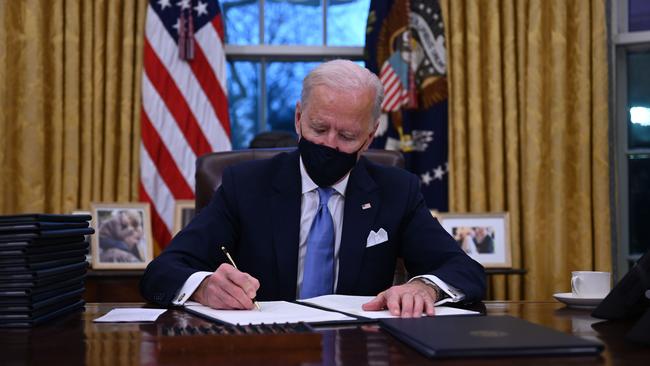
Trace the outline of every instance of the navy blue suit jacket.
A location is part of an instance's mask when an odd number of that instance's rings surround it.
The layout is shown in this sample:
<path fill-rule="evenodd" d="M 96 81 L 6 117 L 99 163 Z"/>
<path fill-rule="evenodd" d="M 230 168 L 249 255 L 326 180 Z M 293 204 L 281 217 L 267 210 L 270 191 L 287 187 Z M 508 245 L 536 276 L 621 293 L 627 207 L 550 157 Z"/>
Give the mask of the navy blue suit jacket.
<path fill-rule="evenodd" d="M 227 247 L 241 271 L 249 273 L 260 281 L 257 300 L 294 300 L 296 296 L 301 192 L 301 179 L 299 165 L 299 152 L 280 154 L 269 160 L 250 161 L 224 170 L 222 184 L 215 193 L 211 201 L 147 268 L 140 285 L 142 295 L 149 301 L 168 306 L 189 276 L 196 271 L 213 271 L 222 263 L 227 261 L 220 249 L 222 245 Z M 337 294 L 375 295 L 391 286 L 397 257 L 403 257 L 409 275 L 432 274 L 465 293 L 468 301 L 482 300 L 485 290 L 485 275 L 483 267 L 465 254 L 453 239 L 431 215 L 420 192 L 418 178 L 405 170 L 377 165 L 362 157 L 351 172 L 346 192 L 339 258 Z M 381 228 L 388 232 L 388 242 L 366 248 L 368 234 Z"/>

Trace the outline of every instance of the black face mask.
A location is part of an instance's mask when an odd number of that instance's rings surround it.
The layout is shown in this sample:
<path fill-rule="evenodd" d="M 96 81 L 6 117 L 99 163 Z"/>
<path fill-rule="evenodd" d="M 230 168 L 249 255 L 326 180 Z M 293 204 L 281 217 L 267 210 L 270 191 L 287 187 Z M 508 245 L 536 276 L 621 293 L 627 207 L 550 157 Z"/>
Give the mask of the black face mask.
<path fill-rule="evenodd" d="M 363 146 L 353 153 L 346 153 L 330 147 L 323 145 L 316 144 L 302 137 L 299 139 L 298 149 L 306 170 L 311 179 L 320 187 L 328 187 L 339 181 L 342 178 L 353 168 L 357 161 L 357 157 Z"/>

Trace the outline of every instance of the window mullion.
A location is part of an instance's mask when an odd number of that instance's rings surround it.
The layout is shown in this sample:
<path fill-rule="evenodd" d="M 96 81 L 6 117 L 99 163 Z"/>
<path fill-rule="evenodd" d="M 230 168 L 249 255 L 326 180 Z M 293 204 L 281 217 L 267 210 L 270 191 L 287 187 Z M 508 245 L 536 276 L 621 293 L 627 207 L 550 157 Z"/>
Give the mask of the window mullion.
<path fill-rule="evenodd" d="M 260 44 L 265 44 L 266 42 L 266 36 L 264 33 L 264 9 L 266 6 L 266 0 L 260 0 L 259 4 L 260 8 L 259 10 L 260 12 L 259 26 L 260 28 Z"/>
<path fill-rule="evenodd" d="M 322 14 L 323 28 L 322 35 L 323 41 L 322 45 L 327 46 L 327 7 L 328 1 L 326 0 L 322 0 L 323 8 L 322 6 L 323 11 Z"/>
<path fill-rule="evenodd" d="M 265 131 L 267 126 L 267 105 L 268 101 L 267 92 L 267 84 L 266 79 L 267 61 L 265 57 L 260 60 L 260 88 L 259 103 L 260 107 L 258 115 L 259 116 L 257 132 L 258 133 Z"/>

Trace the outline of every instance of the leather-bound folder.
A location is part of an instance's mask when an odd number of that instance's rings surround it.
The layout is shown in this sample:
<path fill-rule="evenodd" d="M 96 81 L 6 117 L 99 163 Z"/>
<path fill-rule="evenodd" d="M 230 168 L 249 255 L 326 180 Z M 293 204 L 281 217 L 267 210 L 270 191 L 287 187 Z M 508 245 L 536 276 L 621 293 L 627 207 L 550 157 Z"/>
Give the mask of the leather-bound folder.
<path fill-rule="evenodd" d="M 82 286 L 66 292 L 60 292 L 51 297 L 34 302 L 30 302 L 14 304 L 0 304 L 0 319 L 11 318 L 20 315 L 27 315 L 31 316 L 32 313 L 38 310 L 46 309 L 63 305 L 63 304 L 71 301 L 80 299 L 85 287 Z"/>
<path fill-rule="evenodd" d="M 54 229 L 26 231 L 18 231 L 0 232 L 0 241 L 5 242 L 9 241 L 32 240 L 42 238 L 56 238 L 78 236 L 89 235 L 94 234 L 94 229 L 90 227 L 80 227 L 76 228 Z"/>
<path fill-rule="evenodd" d="M 602 351 L 603 347 L 601 343 L 581 338 L 509 316 L 450 316 L 403 319 L 380 319 L 381 327 L 401 341 L 411 346 L 424 355 L 431 358 L 486 357 L 565 355 L 595 355 Z"/>
<path fill-rule="evenodd" d="M 7 304 L 37 302 L 51 297 L 61 293 L 75 290 L 84 286 L 84 281 L 85 277 L 84 275 L 57 282 L 44 286 L 33 288 L 18 288 L 0 289 L 0 304 Z"/>
<path fill-rule="evenodd" d="M 53 214 L 31 213 L 26 214 L 10 215 L 0 215 L 0 223 L 3 222 L 23 223 L 30 222 L 78 222 L 89 221 L 93 218 L 91 215 L 81 214 Z"/>
<path fill-rule="evenodd" d="M 18 297 L 18 298 L 41 294 L 42 293 L 52 291 L 77 284 L 83 284 L 86 277 L 86 272 L 78 273 L 74 270 L 73 272 L 65 273 L 61 276 L 56 276 L 54 282 L 43 285 L 28 287 L 12 287 L 0 288 L 0 298 L 7 299 L 14 297 Z"/>
<path fill-rule="evenodd" d="M 40 310 L 28 315 L 19 315 L 12 317 L 7 317 L 0 319 L 0 328 L 19 328 L 32 327 L 63 315 L 68 314 L 83 308 L 85 304 L 84 300 L 77 299 L 66 302 L 61 306 L 54 307 L 44 310 Z"/>
<path fill-rule="evenodd" d="M 66 265 L 76 264 L 78 263 L 85 262 L 85 255 L 80 256 L 72 256 L 74 257 L 56 259 L 48 261 L 16 264 L 4 264 L 0 263 L 0 274 L 6 273 L 19 272 L 29 271 L 34 270 L 39 270 L 50 269 Z"/>
<path fill-rule="evenodd" d="M 75 268 L 51 276 L 22 279 L 19 280 L 13 279 L 9 281 L 0 281 L 0 291 L 4 290 L 8 291 L 15 290 L 25 290 L 30 289 L 35 290 L 75 278 L 85 278 L 87 269 L 87 266 L 82 266 L 78 269 L 76 265 Z"/>
<path fill-rule="evenodd" d="M 13 247 L 9 248 L 0 246 L 0 259 L 4 259 L 14 257 L 36 255 L 56 254 L 56 253 L 64 251 L 81 250 L 86 250 L 89 246 L 88 242 L 82 241 L 62 243 L 56 245 L 38 246 Z"/>
<path fill-rule="evenodd" d="M 3 240 L 0 236 L 0 250 L 20 249 L 28 247 L 54 247 L 54 246 L 85 241 L 85 235 L 71 235 L 73 236 L 68 236 L 53 238 L 31 238 L 11 239 Z"/>
<path fill-rule="evenodd" d="M 86 248 L 78 249 L 59 251 L 55 251 L 38 254 L 7 256 L 0 256 L 0 266 L 14 265 L 50 262 L 54 260 L 70 258 L 76 258 L 87 255 L 88 251 L 87 247 Z"/>
<path fill-rule="evenodd" d="M 77 222 L 29 222 L 25 223 L 5 222 L 0 221 L 0 234 L 15 232 L 37 232 L 45 230 L 46 231 L 68 229 L 85 228 L 89 227 L 89 221 Z"/>
<path fill-rule="evenodd" d="M 2 282 L 17 282 L 41 278 L 45 278 L 58 275 L 70 271 L 78 270 L 87 268 L 88 264 L 86 261 L 77 263 L 65 265 L 53 268 L 35 270 L 23 271 L 8 273 L 0 273 L 0 287 L 2 287 Z"/>

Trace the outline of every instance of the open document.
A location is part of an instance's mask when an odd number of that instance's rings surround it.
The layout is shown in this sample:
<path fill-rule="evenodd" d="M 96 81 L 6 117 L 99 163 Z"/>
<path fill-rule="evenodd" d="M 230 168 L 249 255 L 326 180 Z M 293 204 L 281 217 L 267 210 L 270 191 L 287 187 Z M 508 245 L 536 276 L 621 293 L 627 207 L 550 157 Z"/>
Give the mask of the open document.
<path fill-rule="evenodd" d="M 344 321 L 354 321 L 355 318 L 336 312 L 326 311 L 312 307 L 284 301 L 260 301 L 259 303 L 261 310 L 218 310 L 193 302 L 187 302 L 184 306 L 186 310 L 195 314 L 228 323 L 233 324 L 249 325 L 281 323 L 296 323 L 300 322 L 313 323 L 318 323 Z"/>
<path fill-rule="evenodd" d="M 195 302 L 187 302 L 184 306 L 187 311 L 203 317 L 232 324 L 250 325 L 280 323 L 296 323 L 300 322 L 313 323 L 321 323 L 367 321 L 367 319 L 394 318 L 388 310 L 378 311 L 363 311 L 361 306 L 374 298 L 370 296 L 326 295 L 308 299 L 299 300 L 302 304 L 280 301 L 264 301 L 258 302 L 262 310 L 219 310 L 208 307 Z M 468 315 L 479 314 L 478 312 L 444 306 L 435 306 L 435 316 L 456 315 Z"/>
<path fill-rule="evenodd" d="M 325 295 L 317 297 L 301 300 L 297 300 L 303 303 L 314 305 L 319 307 L 354 315 L 373 319 L 388 318 L 393 318 L 398 317 L 391 314 L 388 310 L 376 311 L 366 311 L 362 310 L 362 305 L 372 300 L 375 296 L 361 296 L 339 295 Z M 435 316 L 458 315 L 464 315 L 479 314 L 479 312 L 444 306 L 435 306 Z"/>

